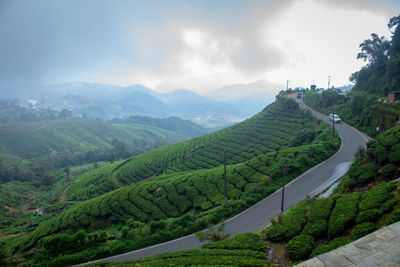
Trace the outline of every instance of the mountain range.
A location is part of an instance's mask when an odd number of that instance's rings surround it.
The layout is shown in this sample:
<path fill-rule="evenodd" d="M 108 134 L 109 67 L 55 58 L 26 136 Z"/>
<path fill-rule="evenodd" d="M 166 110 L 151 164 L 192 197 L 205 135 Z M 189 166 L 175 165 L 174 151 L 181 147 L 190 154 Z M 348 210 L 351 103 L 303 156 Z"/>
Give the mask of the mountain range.
<path fill-rule="evenodd" d="M 83 115 L 93 118 L 108 120 L 116 118 L 123 118 L 135 115 L 146 116 L 157 118 L 165 118 L 174 116 L 194 122 L 206 127 L 219 127 L 241 121 L 253 115 L 273 101 L 273 96 L 281 89 L 277 85 L 263 81 L 254 83 L 225 86 L 221 88 L 203 95 L 184 89 L 180 89 L 165 93 L 158 92 L 139 84 L 125 87 L 95 83 L 77 82 L 62 83 L 47 85 L 33 85 L 2 89 L 5 91 L 2 98 L 17 98 L 21 104 L 25 104 L 28 100 L 35 99 L 38 103 L 38 108 L 67 109 L 72 111 L 76 115 Z"/>

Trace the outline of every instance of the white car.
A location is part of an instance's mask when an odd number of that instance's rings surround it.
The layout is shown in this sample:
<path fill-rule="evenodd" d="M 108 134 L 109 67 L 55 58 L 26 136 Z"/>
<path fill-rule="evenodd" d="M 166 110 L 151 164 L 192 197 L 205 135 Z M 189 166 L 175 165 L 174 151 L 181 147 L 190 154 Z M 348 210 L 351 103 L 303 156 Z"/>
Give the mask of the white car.
<path fill-rule="evenodd" d="M 329 114 L 329 119 L 330 121 L 334 121 L 334 123 L 340 123 L 341 121 L 341 120 L 339 116 L 335 114 Z"/>

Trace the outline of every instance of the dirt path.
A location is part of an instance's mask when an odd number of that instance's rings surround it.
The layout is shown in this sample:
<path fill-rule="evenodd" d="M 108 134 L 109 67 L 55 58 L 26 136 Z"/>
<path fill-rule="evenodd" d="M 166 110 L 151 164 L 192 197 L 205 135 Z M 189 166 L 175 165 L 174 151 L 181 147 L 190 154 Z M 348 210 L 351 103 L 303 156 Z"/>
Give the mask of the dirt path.
<path fill-rule="evenodd" d="M 67 191 L 69 188 L 71 184 L 70 182 L 64 189 L 61 194 L 58 200 L 58 203 L 65 201 L 67 196 Z"/>

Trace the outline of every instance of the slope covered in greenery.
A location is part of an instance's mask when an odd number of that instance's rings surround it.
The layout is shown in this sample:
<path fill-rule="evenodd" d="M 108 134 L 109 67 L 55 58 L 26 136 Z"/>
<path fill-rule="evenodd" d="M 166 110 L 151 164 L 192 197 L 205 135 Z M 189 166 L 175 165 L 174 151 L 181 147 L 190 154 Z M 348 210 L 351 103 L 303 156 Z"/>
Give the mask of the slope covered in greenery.
<path fill-rule="evenodd" d="M 86 152 L 92 150 L 112 150 L 114 139 L 145 149 L 154 148 L 163 144 L 171 143 L 183 140 L 184 136 L 177 135 L 173 132 L 149 126 L 144 126 L 120 124 L 112 124 L 94 120 L 73 118 L 75 119 L 46 122 L 48 123 L 0 125 L 0 158 L 4 164 L 26 159 L 31 160 L 35 158 L 62 152 Z"/>
<path fill-rule="evenodd" d="M 303 112 L 297 108 L 297 104 L 289 101 L 284 103 L 275 103 L 268 106 L 261 112 L 246 121 L 224 129 L 184 142 L 163 147 L 131 158 L 118 165 L 87 173 L 75 181 L 68 192 L 68 200 L 84 200 L 114 189 L 120 185 L 128 185 L 155 176 L 166 174 L 171 174 L 203 169 L 211 169 L 223 164 L 223 151 L 226 151 L 228 165 L 244 162 L 255 157 L 269 152 L 276 151 L 285 146 L 311 141 L 315 135 L 316 126 L 310 115 L 305 116 Z"/>
<path fill-rule="evenodd" d="M 76 204 L 65 210 L 55 218 L 41 224 L 18 245 L 19 251 L 27 251 L 36 244 L 43 244 L 44 251 L 37 253 L 37 262 L 44 261 L 46 257 L 57 258 L 61 261 L 68 259 L 68 265 L 94 258 L 107 256 L 164 241 L 197 231 L 239 212 L 277 190 L 282 185 L 282 173 L 283 165 L 288 170 L 287 179 L 289 181 L 301 173 L 332 155 L 340 145 L 332 143 L 330 139 L 331 130 L 328 125 L 312 117 L 310 113 L 299 109 L 293 101 L 285 98 L 278 98 L 277 102 L 267 107 L 264 111 L 243 123 L 246 127 L 240 124 L 191 141 L 165 147 L 171 152 L 163 155 L 164 148 L 138 156 L 126 161 L 122 166 L 118 164 L 91 172 L 80 178 L 88 179 L 92 176 L 91 182 L 108 182 L 116 188 L 120 182 L 113 174 L 121 171 L 126 167 L 135 170 L 132 163 L 143 164 L 143 169 L 147 165 L 154 176 L 137 181 L 132 184 Z M 107 239 L 85 237 L 87 249 L 69 256 L 61 254 L 69 253 L 61 249 L 48 252 L 44 243 L 55 244 L 64 240 L 74 240 L 75 233 L 82 230 L 93 232 L 84 236 L 100 234 L 100 230 L 106 231 Z M 181 150 L 202 148 L 196 151 L 213 151 L 215 145 L 221 149 L 207 155 L 215 161 L 209 160 L 207 165 L 186 165 L 191 161 L 195 151 L 189 155 Z M 224 207 L 223 171 L 221 142 L 230 151 L 227 169 L 227 185 L 228 207 Z M 149 154 L 157 158 L 152 161 L 157 165 L 167 159 L 177 157 L 173 154 L 188 155 L 186 160 L 181 159 L 164 166 L 166 170 L 157 176 L 157 169 L 145 160 L 150 160 Z M 269 123 L 270 119 L 276 123 L 280 120 L 292 130 L 283 132 L 279 139 L 280 128 Z M 87 258 L 88 250 L 98 248 L 98 253 L 93 253 Z M 241 137 L 241 132 L 248 134 L 250 138 L 233 139 Z M 282 140 L 270 142 L 267 134 L 271 133 L 271 140 Z M 239 141 L 248 147 L 242 150 Z M 208 141 L 199 144 L 199 139 Z M 92 189 L 98 192 L 96 184 Z M 102 248 L 106 242 L 108 249 Z M 256 139 L 257 134 L 264 138 Z M 181 169 L 173 169 L 180 165 Z M 268 142 L 272 145 L 266 148 Z M 206 161 L 208 157 L 203 156 Z"/>
<path fill-rule="evenodd" d="M 200 249 L 195 249 L 163 254 L 151 257 L 131 261 L 117 262 L 112 262 L 93 264 L 88 266 L 194 266 L 255 266 L 271 266 L 271 262 L 267 258 L 263 250 L 265 246 L 258 234 L 250 233 L 245 233 L 232 238 L 221 241 L 213 242 L 206 244 Z"/>
<path fill-rule="evenodd" d="M 113 123 L 124 124 L 147 125 L 152 126 L 171 131 L 184 135 L 188 137 L 193 138 L 210 132 L 211 131 L 199 125 L 188 120 L 184 120 L 180 118 L 176 117 L 171 117 L 162 119 L 160 118 L 154 118 L 143 116 L 131 116 L 127 118 L 117 118 L 110 121 Z"/>
<path fill-rule="evenodd" d="M 265 237 L 269 240 L 275 242 L 287 242 L 286 252 L 291 260 L 301 260 L 327 252 L 357 239 L 383 226 L 396 222 L 400 220 L 400 184 L 392 181 L 400 175 L 400 127 L 395 127 L 377 136 L 377 140 L 368 141 L 366 151 L 360 150 L 357 158 L 341 181 L 334 194 L 325 199 L 311 200 L 305 200 L 293 207 L 288 213 L 284 215 L 282 223 L 274 220 L 272 225 L 264 230 Z"/>

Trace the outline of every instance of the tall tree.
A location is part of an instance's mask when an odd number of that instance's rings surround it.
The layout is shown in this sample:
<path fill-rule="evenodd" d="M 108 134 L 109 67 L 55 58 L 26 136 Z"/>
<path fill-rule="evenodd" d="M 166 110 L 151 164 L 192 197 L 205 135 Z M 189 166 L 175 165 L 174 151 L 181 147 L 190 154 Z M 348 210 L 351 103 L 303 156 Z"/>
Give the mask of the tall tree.
<path fill-rule="evenodd" d="M 375 64 L 384 63 L 388 56 L 388 51 L 390 47 L 390 42 L 383 36 L 379 37 L 377 34 L 373 33 L 372 32 L 371 37 L 373 38 L 365 40 L 364 42 L 360 44 L 361 52 L 357 54 L 357 59 L 362 59 L 369 62 L 369 64 Z"/>

